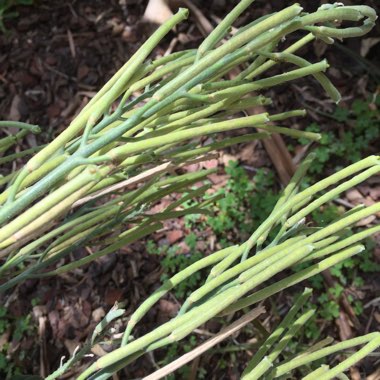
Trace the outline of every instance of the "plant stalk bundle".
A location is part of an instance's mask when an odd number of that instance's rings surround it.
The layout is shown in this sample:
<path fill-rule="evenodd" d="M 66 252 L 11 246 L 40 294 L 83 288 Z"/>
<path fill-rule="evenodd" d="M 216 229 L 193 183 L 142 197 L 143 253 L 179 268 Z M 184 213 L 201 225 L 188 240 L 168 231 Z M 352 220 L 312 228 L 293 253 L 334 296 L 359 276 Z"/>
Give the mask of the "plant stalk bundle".
<path fill-rule="evenodd" d="M 329 66 L 326 60 L 312 64 L 295 53 L 316 38 L 332 44 L 335 39 L 363 36 L 370 31 L 376 19 L 375 10 L 366 6 L 343 6 L 339 3 L 322 5 L 315 13 L 307 13 L 297 4 L 258 19 L 241 28 L 233 35 L 229 34 L 231 24 L 254 0 L 242 0 L 197 49 L 178 52 L 152 60 L 148 58 L 156 46 L 172 28 L 187 17 L 189 11 L 182 9 L 158 29 L 92 99 L 64 131 L 46 146 L 18 154 L 17 159 L 34 154 L 21 169 L 0 178 L 0 184 L 6 187 L 0 195 L 0 279 L 0 291 L 4 291 L 27 279 L 53 276 L 87 264 L 161 228 L 163 220 L 193 213 L 207 213 L 207 205 L 216 198 L 201 200 L 189 209 L 183 205 L 191 198 L 200 198 L 208 188 L 207 184 L 194 188 L 195 183 L 203 182 L 212 171 L 206 170 L 195 173 L 183 173 L 185 165 L 209 159 L 215 150 L 244 142 L 266 138 L 273 132 L 318 142 L 320 135 L 284 127 L 281 123 L 286 119 L 305 115 L 304 109 L 278 113 L 269 111 L 252 116 L 241 116 L 246 109 L 259 105 L 272 106 L 267 92 L 275 93 L 275 87 L 311 75 L 336 103 L 340 100 L 339 92 L 324 73 Z M 334 265 L 363 251 L 362 240 L 380 230 L 375 226 L 347 237 L 344 232 L 363 218 L 380 212 L 380 204 L 355 208 L 324 228 L 309 228 L 305 222 L 310 213 L 359 183 L 380 172 L 380 157 L 372 156 L 355 163 L 300 192 L 300 183 L 313 159 L 312 153 L 302 163 L 269 216 L 244 243 L 221 250 L 203 258 L 175 275 L 154 292 L 129 318 L 121 341 L 113 351 L 94 361 L 77 379 L 105 379 L 146 353 L 183 339 L 212 318 L 232 313 L 253 305 Z M 294 320 L 310 293 L 307 289 L 300 297 L 285 319 L 267 339 L 248 365 L 243 375 L 243 379 L 271 378 L 289 373 L 300 366 L 345 348 L 366 343 L 363 348 L 333 369 L 322 367 L 306 378 L 317 378 L 322 371 L 326 379 L 339 375 L 357 360 L 380 345 L 378 333 L 338 344 L 283 363 L 278 359 L 288 343 L 313 314 L 314 310 L 307 310 Z M 140 337 L 131 337 L 135 326 L 158 301 L 179 284 L 202 269 L 210 272 L 204 283 L 187 298 L 177 316 Z M 125 312 L 117 307 L 109 312 L 86 345 L 47 379 L 56 379 L 81 358 L 107 334 L 106 326 Z M 15 126 L 21 130 L 15 137 L 0 139 L 0 151 L 5 153 L 26 134 L 39 132 L 39 127 L 21 123 L 1 122 L 0 127 Z M 274 276 L 303 262 L 307 268 L 274 282 Z M 75 261 L 68 260 L 71 253 L 83 246 L 93 246 L 91 253 Z M 156 215 L 149 210 L 164 197 L 171 197 L 171 204 Z M 273 65 L 283 65 L 282 74 L 264 76 Z M 224 133 L 243 128 L 251 131 L 236 138 Z M 299 39 L 284 49 L 283 42 L 290 33 Z M 233 80 L 226 80 L 227 73 L 238 67 L 241 73 Z M 3 164 L 16 156 L 12 153 L 1 158 Z M 63 258 L 64 264 L 56 268 L 56 263 Z M 346 21 L 357 25 L 345 26 Z"/>
<path fill-rule="evenodd" d="M 231 24 L 253 1 L 242 1 L 204 42 L 199 49 L 173 53 L 152 61 L 148 59 L 154 48 L 173 27 L 187 17 L 189 11 L 182 9 L 154 33 L 131 58 L 106 84 L 62 133 L 36 153 L 21 169 L 5 176 L 0 181 L 6 188 L 0 195 L 0 257 L 5 261 L 0 269 L 1 277 L 8 279 L 2 289 L 8 288 L 32 275 L 36 276 L 42 269 L 67 256 L 74 246 L 92 245 L 105 254 L 115 251 L 112 245 L 99 246 L 100 238 L 112 234 L 112 239 L 132 240 L 161 227 L 160 221 L 187 212 L 178 201 L 175 208 L 165 210 L 160 218 L 154 218 L 147 213 L 154 203 L 175 191 L 187 194 L 195 182 L 207 177 L 207 170 L 197 179 L 177 175 L 186 164 L 208 159 L 214 150 L 241 142 L 264 138 L 274 132 L 318 141 L 320 134 L 280 127 L 281 122 L 287 118 L 305 115 L 303 109 L 276 114 L 264 113 L 252 116 L 238 117 L 246 108 L 258 105 L 270 105 L 271 100 L 261 93 L 273 87 L 311 74 L 337 103 L 340 98 L 339 93 L 323 72 L 329 67 L 327 61 L 311 63 L 293 54 L 316 37 L 330 43 L 333 39 L 359 36 L 369 32 L 377 16 L 371 8 L 364 6 L 325 5 L 314 13 L 306 14 L 298 4 L 252 22 L 226 40 Z M 5 152 L 26 133 L 39 132 L 40 127 L 19 123 L 20 133 L 13 139 L 0 139 L 0 149 Z M 309 33 L 283 51 L 279 50 L 286 35 L 303 30 Z M 259 128 L 260 132 L 249 133 L 239 137 L 220 137 L 220 133 L 243 128 Z M 277 75 L 261 77 L 271 66 L 282 63 L 296 67 Z M 237 67 L 244 69 L 236 80 L 224 80 L 226 73 Z M 363 21 L 362 25 L 343 28 L 337 26 L 340 21 Z M 1 127 L 16 126 L 11 122 L 2 122 Z M 16 267 L 21 264 L 27 267 L 20 274 Z M 15 157 L 11 154 L 2 158 L 4 162 Z M 204 144 L 206 135 L 211 138 L 211 143 Z M 88 262 L 100 256 L 95 255 L 83 261 Z M 191 211 L 203 212 L 202 205 Z M 17 156 L 21 157 L 34 152 L 23 152 Z M 156 171 L 153 177 L 143 173 Z M 133 185 L 123 188 L 125 182 Z M 260 94 L 252 96 L 253 91 Z"/>

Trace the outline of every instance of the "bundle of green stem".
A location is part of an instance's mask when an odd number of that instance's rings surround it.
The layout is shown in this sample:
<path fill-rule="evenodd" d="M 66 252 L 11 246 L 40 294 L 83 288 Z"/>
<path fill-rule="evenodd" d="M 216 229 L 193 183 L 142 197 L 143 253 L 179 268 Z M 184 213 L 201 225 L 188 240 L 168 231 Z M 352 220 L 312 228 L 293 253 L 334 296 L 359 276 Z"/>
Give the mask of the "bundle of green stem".
<path fill-rule="evenodd" d="M 206 190 L 189 191 L 189 187 L 206 176 L 208 172 L 177 176 L 174 171 L 189 163 L 207 159 L 213 150 L 241 142 L 263 138 L 274 132 L 318 141 L 318 134 L 280 127 L 281 121 L 291 117 L 304 115 L 303 109 L 277 114 L 262 113 L 252 116 L 230 118 L 255 105 L 269 105 L 272 101 L 260 93 L 264 90 L 311 74 L 337 103 L 340 98 L 339 93 L 323 73 L 328 67 L 327 61 L 311 63 L 293 54 L 316 37 L 332 44 L 334 38 L 344 38 L 365 35 L 373 26 L 377 15 L 369 6 L 324 5 L 312 14 L 304 13 L 298 4 L 261 18 L 245 26 L 229 38 L 229 30 L 233 22 L 253 1 L 243 0 L 202 43 L 198 50 L 189 50 L 171 54 L 152 61 L 146 60 L 157 44 L 174 26 L 187 17 L 188 10 L 182 9 L 156 31 L 98 93 L 64 131 L 48 145 L 0 158 L 0 162 L 4 163 L 38 151 L 21 169 L 0 178 L 1 184 L 8 186 L 0 195 L 0 257 L 3 261 L 1 275 L 9 280 L 0 287 L 1 291 L 27 278 L 39 275 L 56 261 L 66 257 L 76 247 L 93 245 L 98 252 L 61 268 L 54 273 L 74 268 L 114 251 L 132 241 L 161 227 L 160 220 L 193 212 L 202 212 L 204 205 L 202 201 L 194 210 L 183 210 L 181 200 L 177 200 L 159 215 L 153 216 L 146 213 L 153 203 L 172 192 L 184 192 L 183 201 Z M 21 130 L 17 135 L 0 140 L 0 151 L 5 152 L 28 132 L 38 132 L 38 126 L 12 122 Z M 297 68 L 271 77 L 256 79 L 277 63 L 289 63 Z M 259 128 L 261 131 L 234 138 L 218 137 L 217 133 L 243 128 Z M 281 52 L 281 43 L 286 36 L 297 31 L 309 33 Z M 225 80 L 227 73 L 236 68 L 243 70 L 234 80 Z M 358 26 L 340 27 L 341 22 L 365 20 Z M 1 127 L 10 126 L 11 122 L 2 122 Z M 205 136 L 212 142 L 204 146 Z"/>
<path fill-rule="evenodd" d="M 380 346 L 380 333 L 371 333 L 361 337 L 355 338 L 329 346 L 333 339 L 328 338 L 321 341 L 310 347 L 304 352 L 289 360 L 284 360 L 277 363 L 275 361 L 282 353 L 289 343 L 315 312 L 313 308 L 300 313 L 299 317 L 296 319 L 297 314 L 305 304 L 312 292 L 311 289 L 306 289 L 297 299 L 295 303 L 283 320 L 263 343 L 256 353 L 249 362 L 241 378 L 244 380 L 254 380 L 262 378 L 269 379 L 277 378 L 289 374 L 294 370 L 298 368 L 312 363 L 325 357 L 351 348 L 356 346 L 366 344 L 363 348 L 351 356 L 331 369 L 326 363 L 302 378 L 305 380 L 332 379 L 334 378 L 349 379 L 344 375 L 344 371 Z"/>
<path fill-rule="evenodd" d="M 78 379 L 105 379 L 146 353 L 183 339 L 206 322 L 215 317 L 230 314 L 256 304 L 289 287 L 299 283 L 364 250 L 361 241 L 380 231 L 379 225 L 352 234 L 349 229 L 362 219 L 380 212 L 380 203 L 369 206 L 357 206 L 323 228 L 309 226 L 305 221 L 309 214 L 346 191 L 380 172 L 380 156 L 370 156 L 339 171 L 300 192 L 300 182 L 315 156 L 312 152 L 299 167 L 269 216 L 245 243 L 223 249 L 199 260 L 169 279 L 141 304 L 129 318 L 119 347 L 95 361 Z M 374 333 L 329 347 L 313 349 L 289 361 L 279 362 L 278 358 L 290 340 L 315 311 L 308 310 L 293 323 L 293 319 L 305 300 L 305 294 L 295 305 L 289 314 L 255 355 L 244 373 L 244 379 L 258 379 L 267 373 L 267 379 L 284 375 L 301 366 L 341 350 L 364 344 L 363 348 L 334 368 L 323 367 L 308 375 L 307 379 L 317 379 L 322 370 L 324 380 L 334 378 L 380 345 L 380 333 Z M 206 270 L 209 274 L 203 285 L 189 295 L 176 317 L 138 338 L 131 335 L 136 325 L 160 299 L 196 273 Z M 275 280 L 275 276 L 302 263 L 304 268 Z M 88 343 L 78 357 L 74 356 L 67 366 L 80 359 L 92 345 Z M 63 366 L 48 378 L 53 379 L 61 374 L 67 367 Z"/>
<path fill-rule="evenodd" d="M 207 159 L 213 150 L 237 143 L 265 137 L 272 132 L 318 141 L 320 135 L 280 127 L 281 120 L 305 114 L 302 109 L 274 115 L 267 113 L 231 119 L 242 111 L 257 105 L 270 105 L 271 100 L 260 93 L 266 89 L 312 74 L 334 101 L 339 102 L 339 93 L 323 73 L 329 67 L 326 61 L 313 64 L 293 54 L 316 37 L 330 44 L 334 39 L 365 35 L 373 26 L 376 16 L 371 8 L 363 6 L 324 5 L 314 13 L 306 14 L 298 4 L 254 21 L 229 37 L 229 29 L 233 22 L 254 0 L 243 0 L 219 25 L 196 51 L 191 50 L 172 54 L 149 62 L 147 58 L 158 43 L 175 25 L 188 15 L 183 8 L 157 31 L 89 103 L 67 128 L 52 142 L 38 150 L 22 169 L 3 177 L 0 182 L 8 187 L 0 196 L 0 256 L 4 261 L 0 271 L 8 280 L 0 286 L 4 290 L 28 278 L 54 275 L 88 263 L 160 228 L 162 220 L 191 212 L 200 213 L 210 200 L 202 201 L 190 210 L 180 206 L 188 199 L 199 196 L 207 189 L 207 185 L 191 190 L 193 184 L 206 178 L 208 172 L 178 175 L 174 172 L 187 164 Z M 143 354 L 181 339 L 215 316 L 233 312 L 254 304 L 288 287 L 298 283 L 363 250 L 359 242 L 380 229 L 376 226 L 347 237 L 345 230 L 363 218 L 380 211 L 380 204 L 355 208 L 325 228 L 306 227 L 304 220 L 314 210 L 346 190 L 379 172 L 379 157 L 370 157 L 348 167 L 299 193 L 299 184 L 313 157 L 309 156 L 298 170 L 271 214 L 244 244 L 227 248 L 200 260 L 174 276 L 147 299 L 129 319 L 120 347 L 96 361 L 79 378 L 105 379 Z M 131 340 L 131 331 L 154 304 L 169 291 L 193 274 L 212 266 L 206 283 L 189 296 L 177 317 L 138 339 Z M 268 376 L 280 376 L 306 362 L 301 359 L 277 365 L 276 360 L 286 342 L 281 339 L 268 356 L 256 355 L 244 374 L 245 378 L 257 378 L 268 371 Z M 106 333 L 105 326 L 124 312 L 117 308 L 109 313 L 86 345 L 49 377 L 54 379 L 87 353 Z M 0 126 L 15 126 L 22 129 L 17 135 L 0 140 L 0 152 L 5 152 L 27 133 L 39 131 L 38 127 L 22 123 L 1 122 Z M 54 263 L 69 256 L 75 247 L 96 246 L 97 251 L 54 270 Z M 147 212 L 154 203 L 173 192 L 185 194 L 172 202 L 160 215 Z M 268 285 L 263 284 L 277 274 L 299 263 L 306 263 L 306 269 Z M 274 76 L 256 79 L 277 63 L 288 63 L 298 68 Z M 217 133 L 243 128 L 258 128 L 261 132 L 217 140 Z M 297 31 L 308 33 L 283 51 L 280 45 L 286 36 Z M 357 344 L 369 342 L 363 349 L 366 353 L 379 345 L 377 335 L 363 338 Z M 331 378 L 348 368 L 346 361 L 332 374 L 323 366 L 324 378 Z M 33 153 L 29 150 L 0 158 L 2 163 Z M 238 67 L 241 73 L 232 80 L 226 80 L 226 75 Z M 360 26 L 340 27 L 343 21 L 355 22 L 365 20 Z M 301 316 L 296 325 L 302 325 L 311 313 Z M 268 242 L 271 231 L 277 235 Z M 360 359 L 360 352 L 349 361 Z M 204 145 L 205 135 L 210 142 Z M 335 351 L 327 350 L 321 356 Z M 296 331 L 289 329 L 290 336 Z"/>

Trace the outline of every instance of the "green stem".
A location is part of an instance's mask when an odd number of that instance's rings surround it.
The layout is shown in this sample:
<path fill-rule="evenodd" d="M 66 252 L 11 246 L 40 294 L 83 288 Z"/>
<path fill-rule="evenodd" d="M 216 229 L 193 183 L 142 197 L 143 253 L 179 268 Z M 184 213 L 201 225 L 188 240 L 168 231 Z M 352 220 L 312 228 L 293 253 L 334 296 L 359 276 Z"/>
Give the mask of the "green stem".
<path fill-rule="evenodd" d="M 306 288 L 295 300 L 295 302 L 285 317 L 278 326 L 268 338 L 261 344 L 259 349 L 257 352 L 248 363 L 246 368 L 242 374 L 242 378 L 253 370 L 262 360 L 266 354 L 271 348 L 276 341 L 280 338 L 293 321 L 296 315 L 310 297 L 312 293 L 311 289 Z"/>
<path fill-rule="evenodd" d="M 284 279 L 279 281 L 274 284 L 254 293 L 251 295 L 236 302 L 225 309 L 221 315 L 226 315 L 237 311 L 254 304 L 273 295 L 274 294 L 318 274 L 327 269 L 344 260 L 365 250 L 364 245 L 356 245 L 346 249 L 307 268 Z"/>
<path fill-rule="evenodd" d="M 201 44 L 198 49 L 196 61 L 203 57 L 206 53 L 215 47 L 228 31 L 231 26 L 236 19 L 255 1 L 253 0 L 241 0 L 238 4 L 217 26 Z"/>
<path fill-rule="evenodd" d="M 278 366 L 275 370 L 275 377 L 279 377 L 301 366 L 335 353 L 350 348 L 363 344 L 370 343 L 370 352 L 376 349 L 380 344 L 380 333 L 376 332 L 359 337 L 347 340 L 325 348 L 301 357 L 292 359 L 288 362 Z M 331 370 L 324 375 L 326 380 L 334 378 L 336 374 L 341 372 L 348 367 L 343 362 L 332 370 Z M 353 364 L 358 360 L 355 360 L 355 355 L 351 356 L 349 361 Z M 362 356 L 358 351 L 357 356 Z M 334 376 L 330 375 L 334 373 Z"/>
<path fill-rule="evenodd" d="M 37 125 L 34 125 L 27 123 L 16 121 L 0 121 L 0 128 L 17 128 L 26 130 L 37 134 L 41 132 L 41 128 Z"/>
<path fill-rule="evenodd" d="M 281 353 L 303 325 L 312 317 L 316 310 L 312 309 L 307 311 L 306 311 L 296 320 L 293 323 L 285 334 L 278 343 L 273 350 L 268 356 L 264 357 L 262 361 L 269 363 L 265 365 L 260 365 L 261 361 L 254 369 L 241 378 L 243 380 L 259 380 L 270 368 Z M 272 365 L 267 365 L 270 363 Z"/>

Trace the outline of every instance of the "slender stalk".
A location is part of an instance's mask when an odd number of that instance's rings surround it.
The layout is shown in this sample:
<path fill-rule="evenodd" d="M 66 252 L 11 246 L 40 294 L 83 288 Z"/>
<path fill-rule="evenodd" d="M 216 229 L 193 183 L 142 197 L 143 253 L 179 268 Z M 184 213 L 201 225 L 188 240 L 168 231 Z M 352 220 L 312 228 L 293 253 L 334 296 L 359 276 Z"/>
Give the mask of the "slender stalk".
<path fill-rule="evenodd" d="M 89 103 L 61 135 L 41 150 L 18 172 L 0 179 L 9 186 L 0 196 L 0 256 L 5 257 L 0 273 L 9 277 L 0 286 L 1 292 L 27 279 L 53 276 L 77 268 L 110 253 L 161 227 L 161 221 L 195 213 L 208 213 L 207 206 L 221 195 L 184 207 L 184 202 L 200 196 L 209 188 L 207 184 L 191 190 L 196 182 L 203 181 L 212 171 L 175 175 L 184 165 L 208 159 L 213 150 L 279 133 L 297 138 L 302 137 L 317 141 L 321 135 L 282 127 L 282 120 L 306 115 L 303 109 L 271 115 L 265 113 L 231 120 L 230 116 L 254 106 L 271 104 L 271 100 L 260 93 L 265 90 L 312 74 L 336 103 L 340 98 L 338 91 L 323 73 L 329 66 L 326 61 L 311 63 L 293 54 L 316 37 L 332 44 L 334 37 L 350 37 L 364 34 L 373 27 L 376 16 L 371 8 L 364 6 L 323 5 L 313 14 L 304 13 L 298 4 L 255 20 L 221 43 L 234 21 L 254 0 L 242 0 L 198 49 L 171 54 L 151 62 L 146 59 L 161 39 L 179 22 L 187 17 L 187 10 L 181 10 L 155 32 Z M 364 250 L 358 242 L 380 229 L 376 226 L 347 237 L 343 231 L 361 219 L 380 211 L 380 204 L 352 210 L 323 229 L 303 225 L 310 213 L 335 197 L 379 172 L 379 156 L 372 156 L 348 167 L 299 192 L 299 185 L 313 159 L 310 155 L 298 170 L 269 216 L 245 243 L 222 250 L 202 259 L 175 275 L 154 292 L 130 317 L 120 347 L 100 358 L 80 375 L 78 379 L 105 379 L 145 353 L 180 340 L 216 315 L 225 314 L 264 299 Z M 134 327 L 161 297 L 195 273 L 211 266 L 207 281 L 189 296 L 177 317 L 133 341 L 129 339 Z M 307 311 L 291 326 L 292 321 L 305 298 L 306 294 L 259 350 L 244 374 L 245 378 L 272 377 L 284 363 L 272 370 L 280 354 L 300 327 L 313 314 L 312 310 Z M 316 264 L 265 287 L 264 283 L 282 271 L 311 260 L 319 260 Z M 19 124 L 21 131 L 0 141 L 0 153 L 5 151 L 28 133 L 37 130 L 32 126 Z M 377 345 L 371 340 L 357 355 L 333 369 L 323 369 L 324 374 L 341 376 L 346 367 Z M 239 128 L 257 128 L 265 131 L 221 140 L 215 138 L 217 133 L 231 131 Z M 185 193 L 159 213 L 152 214 L 148 211 L 158 201 L 174 192 Z M 308 30 L 308 34 L 282 52 L 277 52 L 283 38 L 298 30 Z M 274 65 L 288 62 L 297 67 L 293 70 L 251 81 Z M 68 259 L 73 248 L 91 244 L 97 247 L 90 255 L 73 262 Z M 98 326 L 95 337 L 74 357 L 53 375 L 52 379 L 60 376 L 97 341 Z M 236 79 L 224 80 L 231 69 L 245 68 Z M 296 360 L 325 352 L 321 345 Z M 277 235 L 265 247 L 264 243 L 274 230 Z M 2 162 L 20 158 L 21 154 L 4 157 Z M 343 27 L 345 21 L 363 23 Z M 63 265 L 53 267 L 60 259 L 65 260 Z M 254 246 L 257 253 L 247 258 Z M 261 290 L 250 293 L 260 286 Z"/>
<path fill-rule="evenodd" d="M 306 288 L 296 299 L 294 304 L 289 311 L 286 316 L 281 322 L 278 326 L 268 338 L 261 344 L 259 349 L 249 362 L 246 368 L 242 374 L 242 378 L 252 371 L 264 358 L 264 357 L 271 348 L 276 341 L 280 338 L 293 321 L 296 315 L 310 297 L 312 293 L 311 289 Z"/>
<path fill-rule="evenodd" d="M 123 336 L 122 342 L 122 346 L 128 343 L 129 337 L 131 332 L 134 327 L 154 304 L 168 292 L 180 283 L 198 271 L 211 265 L 221 260 L 231 254 L 231 253 L 237 246 L 232 246 L 217 252 L 196 262 L 169 279 L 146 300 L 133 314 L 130 318 Z"/>
<path fill-rule="evenodd" d="M 340 262 L 365 250 L 364 246 L 359 244 L 348 248 L 307 268 L 273 284 L 273 285 L 268 286 L 261 290 L 256 292 L 251 295 L 240 300 L 225 309 L 221 315 L 226 315 L 242 309 L 269 297 L 274 294 L 318 274 Z"/>
<path fill-rule="evenodd" d="M 255 0 L 241 0 L 235 7 L 217 26 L 201 44 L 198 49 L 197 54 L 197 61 L 218 44 L 218 43 L 224 36 L 233 23 Z"/>
<path fill-rule="evenodd" d="M 242 380 L 257 380 L 261 378 L 273 365 L 273 364 L 278 357 L 290 341 L 296 334 L 301 327 L 310 319 L 315 312 L 312 308 L 311 310 L 305 311 L 290 327 L 286 333 L 268 356 L 264 357 L 262 361 L 243 377 L 242 376 Z M 261 364 L 264 362 L 266 364 Z"/>
<path fill-rule="evenodd" d="M 41 128 L 37 125 L 34 125 L 22 122 L 16 121 L 0 121 L 0 128 L 17 128 L 29 131 L 33 133 L 39 133 L 41 132 Z"/>
<path fill-rule="evenodd" d="M 85 125 L 91 116 L 93 121 L 99 114 L 99 109 L 103 112 L 120 93 L 121 89 L 125 86 L 126 82 L 132 78 L 138 68 L 145 59 L 162 38 L 177 24 L 186 18 L 188 14 L 187 9 L 182 9 L 157 30 L 141 47 L 105 87 L 100 92 L 97 99 L 93 101 L 92 105 L 85 108 L 75 119 L 70 126 L 63 131 L 58 137 L 28 162 L 26 167 L 29 173 L 36 169 L 51 156 L 73 138 Z M 102 98 L 106 95 L 106 99 Z M 97 112 L 95 115 L 93 111 Z"/>
<path fill-rule="evenodd" d="M 278 377 L 296 368 L 337 352 L 363 344 L 371 343 L 365 350 L 371 349 L 370 352 L 376 349 L 380 344 L 380 333 L 376 332 L 359 337 L 351 339 L 341 342 L 329 347 L 323 348 L 317 351 L 299 358 L 295 358 L 286 363 L 278 366 L 275 370 L 275 377 Z M 347 368 L 346 363 L 343 362 L 332 370 L 329 371 L 324 375 L 326 379 L 330 379 L 335 378 L 336 374 L 341 372 Z M 354 364 L 357 360 L 353 355 L 348 362 Z M 357 356 L 361 356 L 363 354 L 359 351 Z"/>

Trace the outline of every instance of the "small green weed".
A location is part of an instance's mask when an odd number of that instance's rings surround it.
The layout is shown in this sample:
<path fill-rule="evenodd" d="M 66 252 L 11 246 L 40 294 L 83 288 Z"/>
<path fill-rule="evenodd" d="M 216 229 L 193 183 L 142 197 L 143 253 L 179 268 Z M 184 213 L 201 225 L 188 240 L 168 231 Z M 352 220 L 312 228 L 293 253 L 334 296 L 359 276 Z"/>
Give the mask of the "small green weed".
<path fill-rule="evenodd" d="M 273 191 L 275 174 L 272 171 L 264 169 L 258 169 L 252 180 L 248 175 L 245 169 L 239 165 L 237 161 L 230 161 L 225 170 L 230 177 L 225 187 L 218 190 L 217 194 L 222 194 L 223 198 L 215 203 L 213 207 L 214 216 L 210 216 L 203 222 L 199 222 L 199 215 L 190 215 L 185 217 L 187 227 L 203 229 L 210 227 L 217 238 L 222 247 L 228 245 L 232 242 L 241 242 L 269 215 L 279 196 Z"/>
<path fill-rule="evenodd" d="M 322 174 L 322 170 L 326 167 L 327 162 L 334 162 L 334 159 L 339 158 L 339 162 L 345 161 L 349 164 L 361 160 L 373 142 L 380 138 L 380 115 L 378 109 L 380 105 L 380 96 L 374 99 L 362 100 L 358 99 L 354 101 L 350 110 L 343 107 L 337 107 L 334 113 L 328 116 L 340 124 L 334 130 L 324 128 L 316 123 L 310 124 L 305 130 L 312 132 L 322 132 L 322 137 L 315 149 L 316 157 L 308 172 L 310 176 Z M 310 142 L 300 138 L 299 142 L 305 145 Z M 291 145 L 289 148 L 294 149 Z"/>
<path fill-rule="evenodd" d="M 10 315 L 8 310 L 4 307 L 0 305 L 0 337 L 4 337 L 4 341 L 0 347 L 0 378 L 7 380 L 11 379 L 16 375 L 22 374 L 22 368 L 17 364 L 22 362 L 26 351 L 22 350 L 17 351 L 11 358 L 8 354 L 11 342 L 20 342 L 26 336 L 30 335 L 32 332 L 33 327 L 32 327 L 30 315 L 15 318 Z"/>
<path fill-rule="evenodd" d="M 225 188 L 218 190 L 225 196 L 215 206 L 215 216 L 207 218 L 207 224 L 213 229 L 214 233 L 226 236 L 226 232 L 233 232 L 237 225 L 242 236 L 236 236 L 239 241 L 258 227 L 263 220 L 268 216 L 279 197 L 273 192 L 274 178 L 274 172 L 259 168 L 251 181 L 245 169 L 239 166 L 238 161 L 230 161 L 226 168 L 226 172 L 230 177 Z"/>
<path fill-rule="evenodd" d="M 189 234 L 185 239 L 185 241 L 192 251 L 191 254 L 184 254 L 180 253 L 180 248 L 178 245 L 170 246 L 167 245 L 159 246 L 152 240 L 148 240 L 146 249 L 149 254 L 155 254 L 162 257 L 160 263 L 164 271 L 161 277 L 161 281 L 164 282 L 172 276 L 202 258 L 202 254 L 194 251 L 196 242 L 196 238 L 194 234 Z M 179 299 L 182 300 L 194 290 L 198 287 L 201 279 L 201 273 L 197 272 L 187 279 L 187 281 L 181 282 L 176 288 L 174 292 L 175 296 Z"/>

